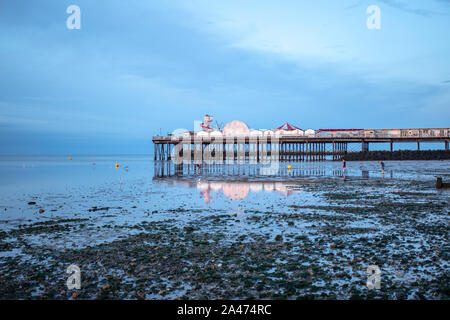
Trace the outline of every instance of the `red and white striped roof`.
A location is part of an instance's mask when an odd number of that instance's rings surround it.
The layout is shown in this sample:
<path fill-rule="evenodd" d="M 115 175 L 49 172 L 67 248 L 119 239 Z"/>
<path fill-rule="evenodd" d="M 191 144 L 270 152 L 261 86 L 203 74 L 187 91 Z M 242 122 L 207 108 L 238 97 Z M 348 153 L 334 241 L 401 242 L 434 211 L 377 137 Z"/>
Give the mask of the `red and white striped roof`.
<path fill-rule="evenodd" d="M 288 131 L 299 130 L 303 130 L 300 128 L 290 124 L 287 121 L 286 123 L 279 127 L 274 130 L 283 130 Z"/>

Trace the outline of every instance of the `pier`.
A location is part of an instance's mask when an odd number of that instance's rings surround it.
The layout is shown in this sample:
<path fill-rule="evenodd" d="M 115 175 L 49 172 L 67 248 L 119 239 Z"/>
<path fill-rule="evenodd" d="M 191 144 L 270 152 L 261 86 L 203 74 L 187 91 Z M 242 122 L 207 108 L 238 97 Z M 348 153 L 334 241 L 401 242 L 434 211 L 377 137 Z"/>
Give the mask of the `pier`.
<path fill-rule="evenodd" d="M 204 159 L 220 159 L 225 161 L 250 162 L 262 162 L 275 159 L 281 161 L 310 161 L 341 160 L 349 151 L 349 146 L 361 146 L 361 152 L 369 152 L 371 144 L 384 143 L 389 144 L 390 152 L 393 152 L 395 143 L 411 143 L 417 145 L 417 152 L 421 151 L 421 144 L 433 142 L 442 143 L 443 149 L 449 151 L 450 128 L 423 128 L 419 129 L 379 129 L 359 130 L 350 134 L 345 134 L 345 130 L 341 130 L 331 136 L 328 129 L 325 134 L 319 130 L 317 134 L 313 136 L 279 135 L 273 136 L 219 136 L 199 135 L 192 133 L 182 136 L 154 136 L 152 140 L 154 144 L 154 160 L 171 160 L 178 152 L 178 156 L 193 160 Z"/>

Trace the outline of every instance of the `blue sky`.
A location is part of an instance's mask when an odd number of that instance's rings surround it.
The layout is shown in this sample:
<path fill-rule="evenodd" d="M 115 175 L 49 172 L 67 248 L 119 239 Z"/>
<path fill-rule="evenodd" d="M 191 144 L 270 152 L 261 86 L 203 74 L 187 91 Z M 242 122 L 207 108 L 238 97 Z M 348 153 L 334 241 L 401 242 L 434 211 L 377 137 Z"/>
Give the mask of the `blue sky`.
<path fill-rule="evenodd" d="M 439 127 L 450 126 L 450 0 L 410 1 L 403 0 L 279 1 L 195 0 L 191 1 L 47 0 L 34 1 L 18 0 L 0 0 L 0 154 L 87 154 L 148 153 L 153 151 L 151 136 L 181 128 L 193 129 L 193 120 L 201 120 L 205 113 L 212 114 L 222 124 L 235 119 L 244 121 L 252 128 L 274 128 L 287 121 L 303 128 L 350 128 Z M 67 30 L 66 25 L 66 8 L 73 3 L 81 8 L 81 30 Z M 366 26 L 368 5 L 378 5 L 381 10 L 381 30 L 369 30 Z"/>

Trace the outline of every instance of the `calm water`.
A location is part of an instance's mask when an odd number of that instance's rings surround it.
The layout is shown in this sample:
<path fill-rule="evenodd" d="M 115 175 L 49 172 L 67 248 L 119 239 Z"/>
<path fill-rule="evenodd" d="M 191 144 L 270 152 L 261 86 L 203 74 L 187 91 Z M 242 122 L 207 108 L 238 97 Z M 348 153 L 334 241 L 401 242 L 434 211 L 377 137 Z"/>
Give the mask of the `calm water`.
<path fill-rule="evenodd" d="M 26 194 L 49 192 L 62 192 L 81 187 L 88 188 L 102 185 L 106 183 L 115 184 L 125 183 L 138 179 L 150 184 L 160 182 L 155 180 L 155 164 L 151 155 L 116 155 L 114 156 L 73 156 L 71 161 L 67 156 L 0 156 L 0 202 Z M 168 180 L 176 181 L 221 180 L 248 178 L 252 181 L 260 181 L 287 180 L 301 178 L 334 178 L 343 176 L 340 162 L 328 162 L 304 163 L 280 163 L 280 171 L 278 175 L 262 176 L 249 165 L 241 166 L 226 166 L 226 170 L 210 171 L 205 168 L 200 173 L 186 170 L 184 176 L 172 177 Z M 366 178 L 404 179 L 409 180 L 434 180 L 436 176 L 450 176 L 450 161 L 385 161 L 386 171 L 383 178 L 378 162 L 349 162 L 345 174 L 349 179 Z M 288 165 L 293 166 L 291 171 L 286 170 Z M 119 168 L 115 168 L 115 163 L 119 163 Z M 172 168 L 171 176 L 175 173 Z"/>
<path fill-rule="evenodd" d="M 192 209 L 210 210 L 227 210 L 231 212 L 244 208 L 261 209 L 272 203 L 280 203 L 284 205 L 292 205 L 300 202 L 304 204 L 320 204 L 321 198 L 314 193 L 306 192 L 297 184 L 316 180 L 344 182 L 350 186 L 361 180 L 393 182 L 402 181 L 419 181 L 431 183 L 437 176 L 450 177 L 450 161 L 385 161 L 386 171 L 383 176 L 377 162 L 349 162 L 344 176 L 340 162 L 298 163 L 280 163 L 280 170 L 278 174 L 269 176 L 262 175 L 251 165 L 237 166 L 205 167 L 199 172 L 184 170 L 184 174 L 175 174 L 172 166 L 167 176 L 167 162 L 156 166 L 151 155 L 118 155 L 114 156 L 72 156 L 71 160 L 66 156 L 0 156 L 0 220 L 20 223 L 29 221 L 89 215 L 88 209 L 97 206 L 124 208 L 136 207 L 140 210 L 127 215 L 116 216 L 116 222 L 137 223 L 149 212 L 156 210 L 173 210 L 180 207 Z M 27 204 L 31 201 L 37 202 L 39 207 L 46 211 L 42 214 L 37 214 L 35 207 Z M 166 173 L 163 177 L 158 176 L 162 171 Z M 292 170 L 287 170 L 288 164 L 292 166 Z"/>

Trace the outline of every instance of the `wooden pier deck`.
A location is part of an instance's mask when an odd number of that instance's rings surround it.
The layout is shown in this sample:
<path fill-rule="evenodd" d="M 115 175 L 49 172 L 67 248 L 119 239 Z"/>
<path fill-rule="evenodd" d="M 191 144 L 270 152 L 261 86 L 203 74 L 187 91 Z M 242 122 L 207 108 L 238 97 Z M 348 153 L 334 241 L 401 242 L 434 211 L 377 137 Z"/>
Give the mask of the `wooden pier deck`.
<path fill-rule="evenodd" d="M 389 143 L 391 153 L 395 143 L 415 143 L 419 152 L 421 143 L 434 142 L 442 142 L 444 150 L 449 150 L 450 129 L 445 129 L 445 136 L 400 136 L 396 137 L 380 136 L 327 137 L 287 136 L 278 136 L 273 139 L 269 137 L 256 136 L 234 137 L 215 137 L 191 135 L 187 137 L 165 136 L 154 136 L 152 140 L 154 144 L 154 160 L 171 160 L 176 151 L 180 157 L 186 156 L 190 159 L 202 159 L 201 154 L 207 153 L 211 158 L 218 156 L 222 159 L 244 160 L 252 158 L 258 162 L 268 158 L 275 157 L 281 161 L 323 161 L 329 158 L 333 160 L 340 160 L 348 151 L 349 145 L 360 144 L 362 152 L 369 151 L 369 145 L 375 143 Z"/>

